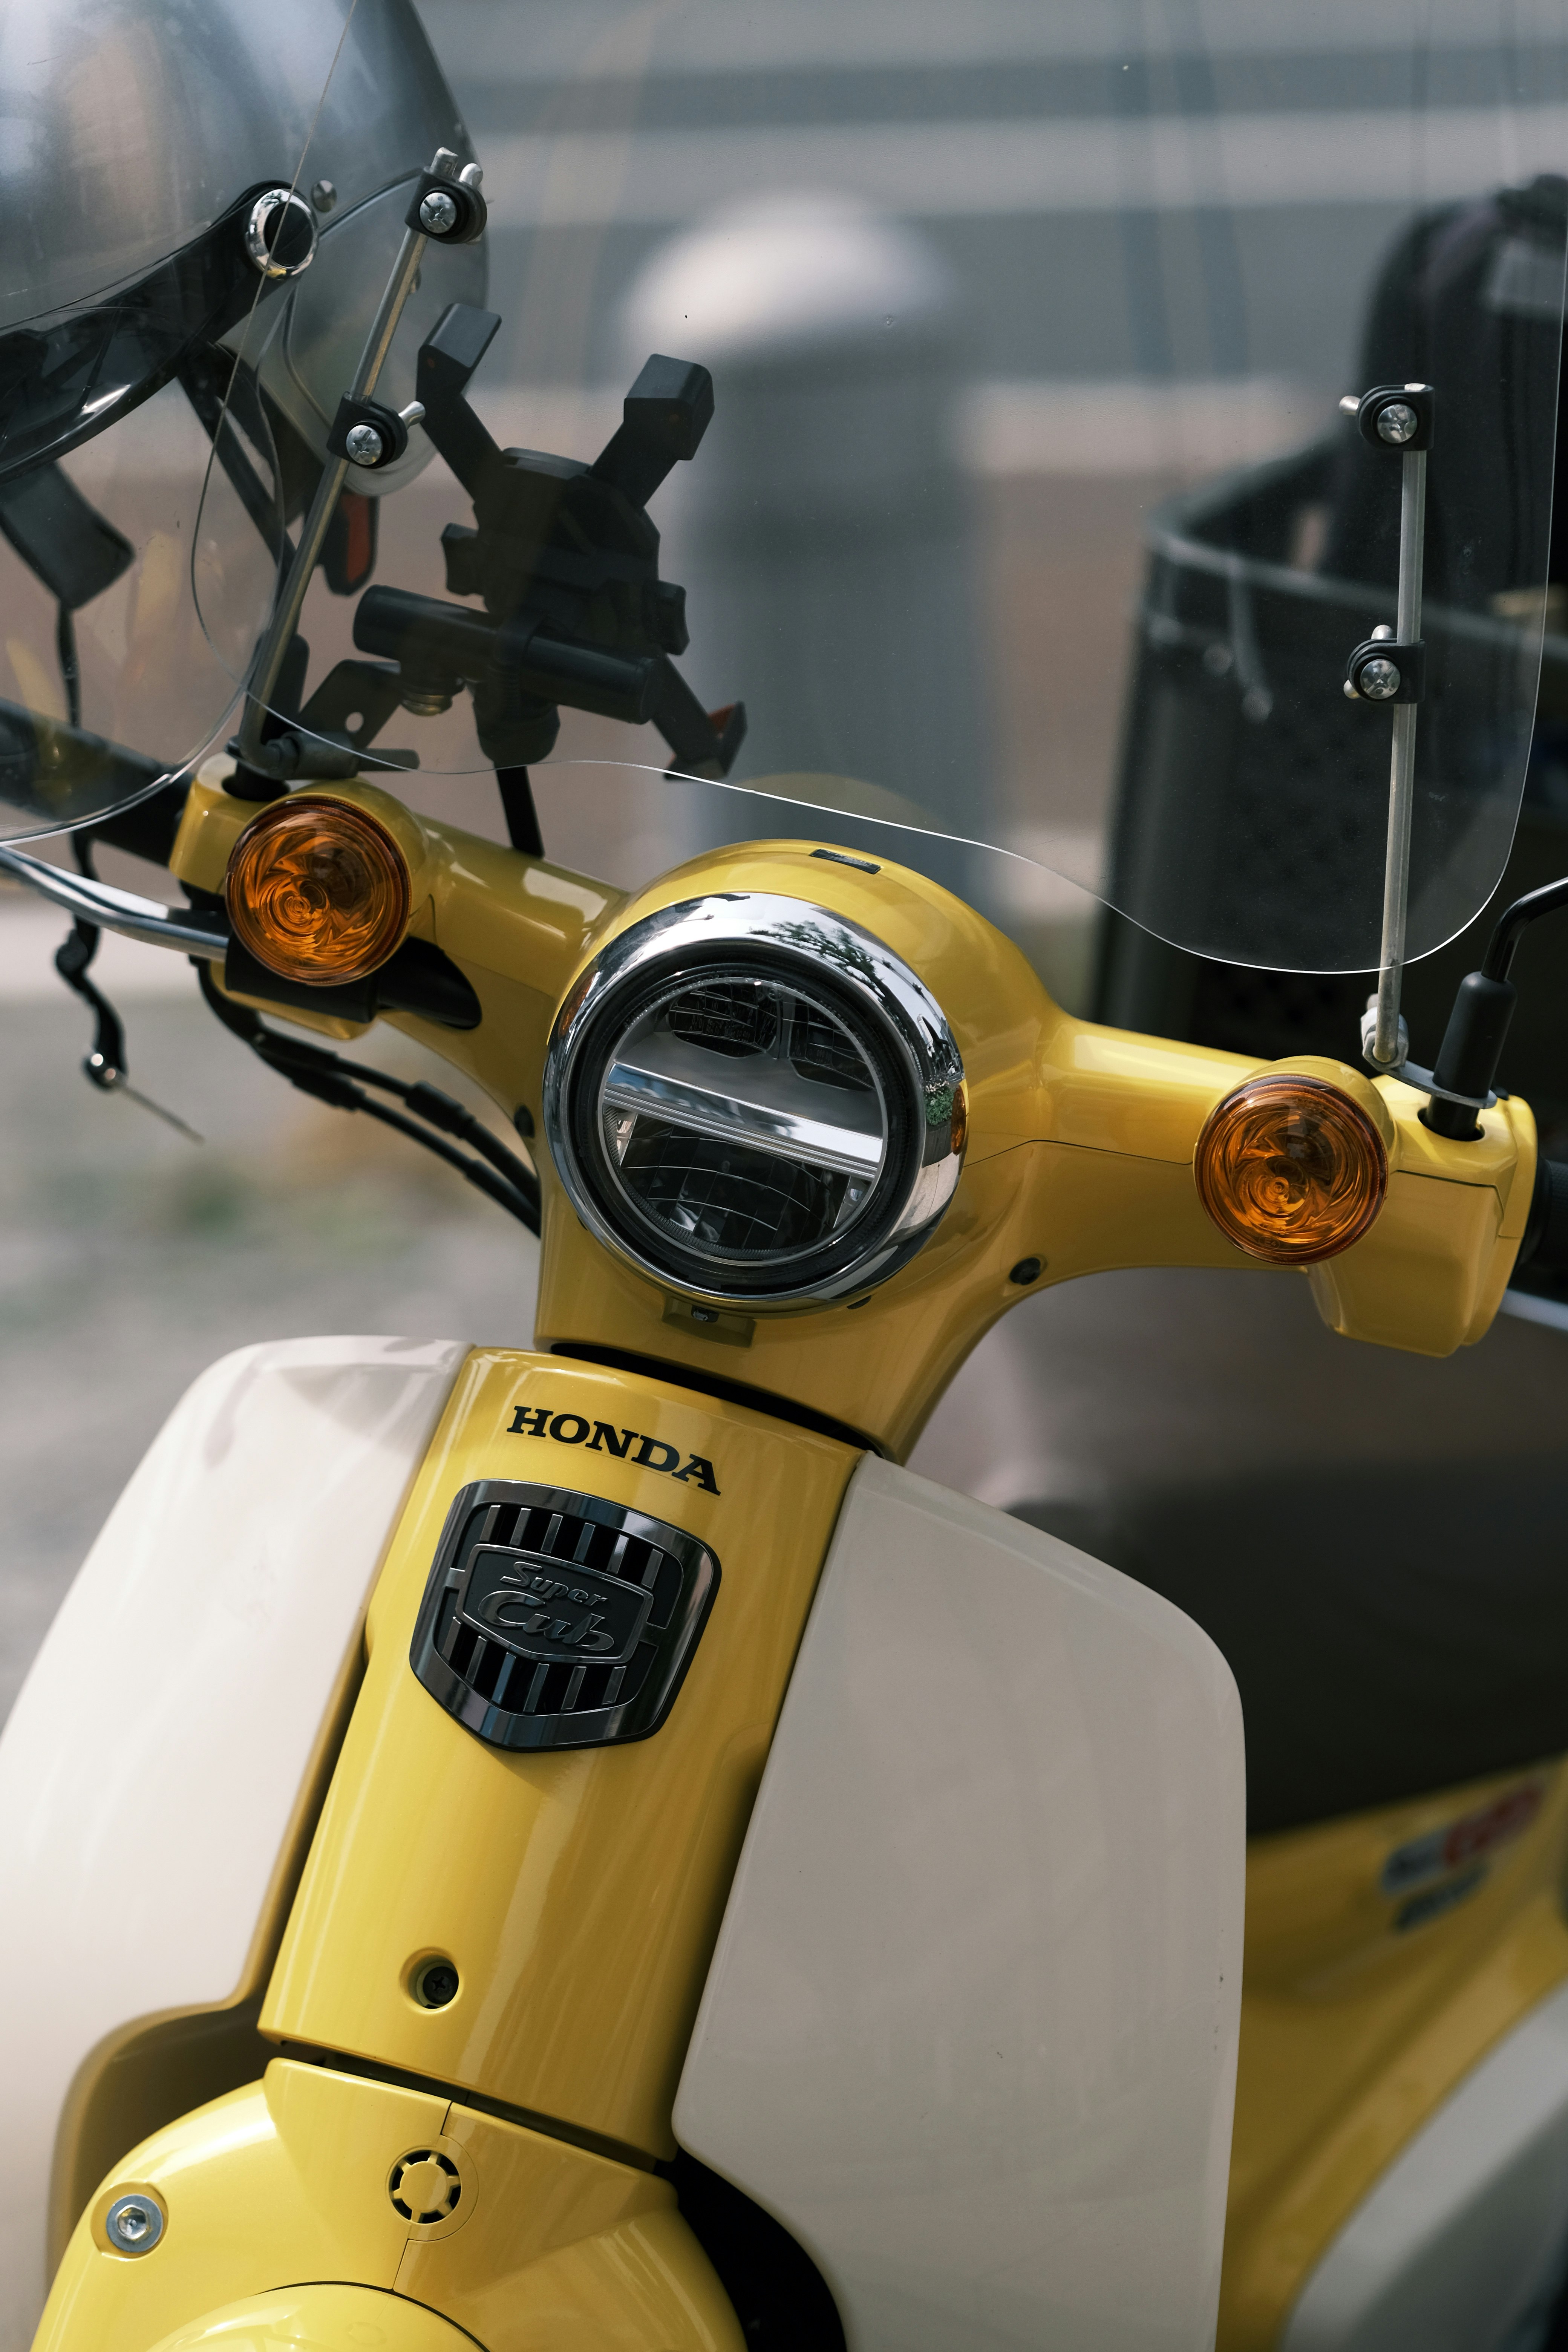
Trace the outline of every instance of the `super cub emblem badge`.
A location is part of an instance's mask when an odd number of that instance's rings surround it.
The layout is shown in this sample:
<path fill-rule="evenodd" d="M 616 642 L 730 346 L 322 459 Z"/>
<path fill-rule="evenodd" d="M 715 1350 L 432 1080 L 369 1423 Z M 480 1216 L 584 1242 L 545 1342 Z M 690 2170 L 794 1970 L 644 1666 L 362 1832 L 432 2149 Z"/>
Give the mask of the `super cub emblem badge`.
<path fill-rule="evenodd" d="M 609 1578 L 596 1578 L 577 1568 L 562 1573 L 507 1549 L 481 1545 L 471 1554 L 460 1615 L 484 1635 L 496 1635 L 521 1654 L 541 1661 L 611 1656 L 622 1664 L 629 1658 L 648 1615 L 652 1595 Z"/>
<path fill-rule="evenodd" d="M 635 1510 L 580 1493 L 504 1481 L 483 1481 L 464 1488 L 455 1498 L 424 1596 L 411 1650 L 411 1666 L 423 1685 L 455 1717 L 489 1743 L 509 1749 L 574 1748 L 637 1739 L 657 1730 L 673 1702 L 719 1584 L 720 1567 L 710 1549 L 683 1531 Z"/>

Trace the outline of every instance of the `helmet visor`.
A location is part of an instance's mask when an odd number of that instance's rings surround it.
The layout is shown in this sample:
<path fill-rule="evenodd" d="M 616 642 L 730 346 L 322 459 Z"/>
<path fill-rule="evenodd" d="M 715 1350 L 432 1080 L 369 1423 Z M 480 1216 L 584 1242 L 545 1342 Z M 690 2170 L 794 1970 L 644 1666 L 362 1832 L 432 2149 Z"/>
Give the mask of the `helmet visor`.
<path fill-rule="evenodd" d="M 315 304 L 299 300 L 331 233 L 363 216 L 443 144 L 468 149 L 463 130 L 409 0 L 274 0 L 260 13 L 238 0 L 167 6 L 147 0 L 21 0 L 0 14 L 0 838 L 24 836 L 100 819 L 189 767 L 222 737 L 272 614 L 342 383 L 322 318 L 347 310 L 341 265 Z"/>
<path fill-rule="evenodd" d="M 0 344 L 0 364 L 14 362 L 0 486 L 0 838 L 26 837 L 105 816 L 185 769 L 208 746 L 234 699 L 233 664 L 264 625 L 275 597 L 281 547 L 279 469 L 266 414 L 251 401 L 248 436 L 238 425 L 229 381 L 240 363 L 181 339 L 178 324 L 137 309 L 98 308 L 78 318 L 15 332 Z M 215 461 L 214 430 L 229 457 L 228 469 Z"/>

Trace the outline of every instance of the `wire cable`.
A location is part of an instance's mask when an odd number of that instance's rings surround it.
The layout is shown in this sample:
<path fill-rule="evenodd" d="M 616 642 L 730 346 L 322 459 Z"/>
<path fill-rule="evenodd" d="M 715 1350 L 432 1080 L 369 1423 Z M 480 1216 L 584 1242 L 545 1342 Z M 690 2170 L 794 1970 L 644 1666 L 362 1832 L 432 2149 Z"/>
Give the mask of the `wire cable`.
<path fill-rule="evenodd" d="M 256 1013 L 226 997 L 218 987 L 209 963 L 193 958 L 204 998 L 221 1023 L 252 1049 L 267 1066 L 310 1097 L 346 1110 L 362 1112 L 430 1150 L 537 1236 L 541 1229 L 541 1196 L 538 1174 L 498 1140 L 481 1122 L 451 1097 L 426 1083 L 406 1081 L 269 1028 Z M 366 1087 L 388 1093 L 404 1104 L 400 1111 L 371 1098 Z M 458 1138 L 479 1158 L 454 1148 L 429 1129 Z"/>

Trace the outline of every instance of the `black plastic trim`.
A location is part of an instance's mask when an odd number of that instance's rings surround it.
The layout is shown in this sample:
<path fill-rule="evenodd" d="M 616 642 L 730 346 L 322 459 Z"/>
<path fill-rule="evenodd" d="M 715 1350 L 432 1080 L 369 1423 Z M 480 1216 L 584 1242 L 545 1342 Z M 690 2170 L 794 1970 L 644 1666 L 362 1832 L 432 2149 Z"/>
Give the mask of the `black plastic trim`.
<path fill-rule="evenodd" d="M 454 1496 L 428 1578 L 410 1647 L 410 1665 L 421 1685 L 454 1719 L 486 1743 L 510 1752 L 539 1752 L 627 1743 L 657 1733 L 673 1707 L 721 1580 L 719 1560 L 709 1547 L 686 1531 L 648 1514 L 581 1491 L 516 1481 L 489 1479 L 470 1483 Z M 557 1549 L 557 1531 L 585 1526 L 598 1537 Z M 489 1665 L 492 1651 L 502 1656 L 499 1675 Z M 503 1618 L 502 1607 L 524 1613 Z"/>
<path fill-rule="evenodd" d="M 532 2110 L 510 2105 L 466 2086 L 319 2045 L 285 2040 L 275 2045 L 280 2057 L 361 2079 L 440 2096 L 459 2105 L 644 2171 L 658 2169 L 657 2159 L 628 2145 Z"/>
<path fill-rule="evenodd" d="M 846 2342 L 841 2318 L 825 2279 L 806 2251 L 784 2225 L 729 2180 L 681 2148 L 672 2161 L 658 2163 L 656 2170 L 674 2186 L 681 2212 L 711 2263 L 739 2319 L 749 2352 L 843 2352 Z"/>
<path fill-rule="evenodd" d="M 552 1344 L 550 1353 L 654 1379 L 733 1403 L 861 1451 L 886 1457 L 886 1449 L 865 1433 L 795 1401 L 743 1382 L 663 1359 L 595 1344 L 558 1341 Z"/>
<path fill-rule="evenodd" d="M 229 993 L 309 1010 L 368 1026 L 383 1010 L 405 1013 L 451 1029 L 466 1031 L 479 1027 L 483 1013 L 479 998 L 458 966 L 429 941 L 406 938 L 387 962 L 361 981 L 339 985 L 310 986 L 281 978 L 258 961 L 237 938 L 231 938 L 224 971 L 224 986 Z"/>
<path fill-rule="evenodd" d="M 145 795 L 127 807 L 79 829 L 86 837 L 104 843 L 163 867 L 169 863 L 190 790 L 190 780 L 183 779 Z"/>

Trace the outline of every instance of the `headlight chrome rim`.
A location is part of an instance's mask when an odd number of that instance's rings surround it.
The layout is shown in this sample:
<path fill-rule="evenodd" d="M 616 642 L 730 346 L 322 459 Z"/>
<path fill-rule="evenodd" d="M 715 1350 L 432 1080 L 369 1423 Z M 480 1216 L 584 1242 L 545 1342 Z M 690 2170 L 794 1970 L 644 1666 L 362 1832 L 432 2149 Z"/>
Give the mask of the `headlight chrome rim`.
<path fill-rule="evenodd" d="M 917 1253 L 947 1207 L 962 1170 L 965 1117 L 963 1062 L 941 1006 L 908 966 L 871 933 L 812 902 L 759 892 L 706 896 L 656 911 L 615 938 L 583 971 L 558 1013 L 546 1058 L 542 1122 L 557 1171 L 578 1215 L 598 1240 L 663 1287 L 700 1301 L 762 1313 L 829 1303 L 883 1283 Z M 728 1253 L 706 1242 L 687 1247 L 616 1181 L 599 1122 L 612 1064 L 634 1032 L 686 992 L 752 983 L 787 991 L 833 1022 L 866 1061 L 878 1093 L 884 1145 L 865 1196 L 824 1240 L 773 1254 Z M 748 1151 L 765 1148 L 815 1167 L 852 1165 L 858 1147 L 852 1128 L 828 1129 L 826 1161 L 786 1107 L 780 1115 L 782 1143 L 760 1146 L 754 1128 L 735 1137 Z M 694 1096 L 676 1088 L 674 1112 L 647 1106 L 679 1132 L 721 1137 L 722 1086 L 710 1089 L 703 1126 L 688 1126 Z M 658 1084 L 632 1068 L 631 1084 Z"/>

